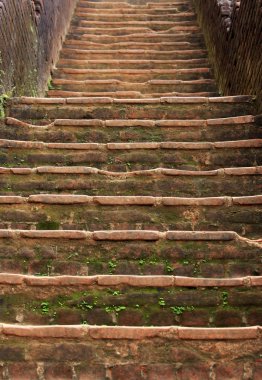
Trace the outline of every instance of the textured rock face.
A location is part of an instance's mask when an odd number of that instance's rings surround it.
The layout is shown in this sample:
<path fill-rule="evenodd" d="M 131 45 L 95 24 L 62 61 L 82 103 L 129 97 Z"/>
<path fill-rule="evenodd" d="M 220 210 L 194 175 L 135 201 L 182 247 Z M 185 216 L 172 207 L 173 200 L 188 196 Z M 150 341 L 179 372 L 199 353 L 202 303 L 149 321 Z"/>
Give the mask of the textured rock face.
<path fill-rule="evenodd" d="M 180 380 L 261 380 L 262 266 L 261 262 L 262 178 L 260 117 L 256 116 L 252 95 L 219 96 L 203 39 L 191 1 L 95 1 L 79 0 L 48 90 L 45 97 L 15 97 L 8 102 L 7 116 L 0 125 L 0 380 Z M 52 3 L 34 1 L 35 25 L 40 26 L 43 9 Z"/>
<path fill-rule="evenodd" d="M 12 95 L 34 95 L 44 93 L 47 81 L 54 63 L 57 59 L 60 48 L 77 0 L 27 0 L 23 1 L 11 0 L 2 0 L 0 3 L 0 33 L 1 37 L 0 46 L 0 93 Z"/>
<path fill-rule="evenodd" d="M 228 95 L 232 95 L 241 93 L 257 95 L 257 112 L 262 112 L 262 92 L 261 88 L 262 78 L 262 61 L 259 47 L 262 43 L 261 32 L 261 13 L 262 5 L 261 0 L 247 0 L 243 1 L 219 0 L 194 0 L 194 4 L 198 15 L 198 19 L 203 30 L 208 49 L 211 62 L 215 70 L 215 74 L 221 93 Z"/>

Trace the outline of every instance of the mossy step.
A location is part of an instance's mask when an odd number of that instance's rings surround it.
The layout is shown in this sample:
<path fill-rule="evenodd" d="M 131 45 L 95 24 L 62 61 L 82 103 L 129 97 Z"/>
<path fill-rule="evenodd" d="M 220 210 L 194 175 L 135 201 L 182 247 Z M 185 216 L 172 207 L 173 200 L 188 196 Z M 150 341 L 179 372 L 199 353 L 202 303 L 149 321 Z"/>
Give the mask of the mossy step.
<path fill-rule="evenodd" d="M 74 69 L 81 68 L 89 69 L 87 68 L 102 69 L 113 69 L 117 68 L 122 69 L 159 69 L 163 68 L 168 69 L 179 69 L 184 67 L 191 68 L 205 67 L 209 64 L 207 58 L 191 58 L 170 60 L 160 59 L 140 59 L 133 57 L 133 59 L 108 59 L 104 58 L 98 59 L 80 59 L 76 57 L 74 58 L 61 58 L 57 64 L 57 68 L 76 68 Z"/>
<path fill-rule="evenodd" d="M 199 49 L 204 48 L 203 42 L 197 40 L 192 42 L 184 41 L 155 42 L 123 41 L 115 41 L 115 40 L 110 43 L 110 41 L 100 42 L 102 41 L 88 41 L 77 39 L 73 39 L 67 38 L 64 43 L 63 46 L 67 48 L 93 49 L 102 50 L 110 48 L 111 50 L 128 48 L 129 49 L 141 49 L 150 50 L 152 49 L 160 51 L 179 50 Z"/>
<path fill-rule="evenodd" d="M 172 33 L 163 33 L 159 34 L 151 32 L 145 33 L 135 33 L 128 35 L 117 36 L 101 35 L 97 35 L 90 33 L 82 35 L 72 33 L 68 33 L 67 38 L 65 41 L 73 39 L 82 42 L 91 42 L 106 43 L 133 42 L 142 42 L 146 43 L 148 42 L 153 43 L 178 42 L 201 43 L 203 47 L 203 43 L 204 39 L 203 34 L 199 33 L 182 32 Z"/>
<path fill-rule="evenodd" d="M 83 323 L 99 325 L 152 326 L 167 326 L 174 325 L 207 327 L 234 326 L 249 326 L 259 323 L 262 314 L 261 303 L 261 278 L 215 279 L 195 279 L 167 276 L 108 276 L 86 277 L 63 276 L 59 277 L 23 276 L 2 274 L 0 276 L 2 296 L 1 320 L 5 323 L 54 324 L 67 324 L 71 325 Z"/>
<path fill-rule="evenodd" d="M 39 141 L 29 141 L 1 140 L 0 164 L 3 166 L 26 166 L 55 165 L 60 166 L 85 165 L 94 166 L 100 169 L 112 171 L 126 171 L 129 166 L 134 170 L 139 170 L 150 169 L 158 167 L 192 170 L 206 170 L 217 169 L 224 165 L 231 167 L 239 167 L 257 165 L 261 164 L 261 140 L 257 139 L 245 140 L 222 142 L 186 142 L 168 142 L 110 143 L 105 144 L 87 143 L 47 143 Z"/>
<path fill-rule="evenodd" d="M 213 80 L 211 79 L 201 79 L 185 81 L 183 80 L 153 80 L 143 83 L 135 82 L 137 83 L 119 81 L 114 79 L 92 80 L 82 80 L 60 79 L 54 79 L 52 84 L 58 92 L 50 91 L 48 96 L 59 96 L 59 90 L 66 91 L 81 92 L 81 96 L 86 96 L 89 94 L 94 96 L 98 93 L 107 96 L 108 93 L 124 91 L 128 97 L 128 91 L 134 92 L 133 97 L 140 97 L 144 95 L 151 96 L 150 94 L 157 94 L 159 96 L 174 92 L 181 93 L 188 93 L 193 97 L 195 92 L 198 97 L 200 93 L 214 93 L 215 97 L 217 94 L 217 89 Z"/>
<path fill-rule="evenodd" d="M 254 122 L 254 117 L 250 115 L 232 118 L 201 120 L 103 120 L 96 119 L 84 120 L 71 119 L 41 120 L 32 120 L 23 121 L 13 118 L 6 118 L 5 124 L 0 125 L 0 139 L 20 140 L 23 141 L 29 140 L 48 142 L 71 142 L 75 143 L 92 142 L 98 143 L 121 142 L 150 142 L 173 141 L 190 142 L 231 140 L 250 139 L 258 138 L 262 137 L 262 128 Z"/>
<path fill-rule="evenodd" d="M 53 79 L 87 80 L 92 79 L 113 79 L 125 82 L 134 83 L 136 82 L 141 83 L 145 82 L 151 79 L 176 80 L 174 79 L 191 80 L 195 80 L 204 78 L 207 79 L 211 78 L 211 69 L 207 67 L 202 68 L 184 69 L 157 69 L 153 70 L 149 69 L 110 69 L 71 69 L 67 68 L 63 69 L 58 69 L 54 70 L 53 75 Z"/>
<path fill-rule="evenodd" d="M 107 22 L 110 21 L 115 22 L 119 22 L 119 20 L 134 21 L 134 22 L 139 21 L 174 21 L 183 21 L 187 20 L 191 21 L 196 19 L 195 13 L 191 12 L 186 12 L 172 13 L 167 10 L 158 14 L 148 12 L 144 12 L 138 13 L 137 12 L 131 13 L 121 13 L 123 12 L 115 13 L 109 13 L 105 11 L 91 12 L 82 8 L 78 8 L 75 13 L 72 22 L 79 25 L 88 22 L 89 24 L 93 21 L 103 21 Z"/>
<path fill-rule="evenodd" d="M 117 229 L 122 230 L 128 229 L 133 230 L 139 229 L 174 230 L 228 230 L 232 229 L 241 234 L 245 234 L 250 237 L 260 237 L 262 216 L 261 199 L 257 197 L 249 197 L 250 200 L 245 201 L 241 198 L 233 205 L 224 198 L 210 198 L 202 199 L 164 198 L 161 205 L 153 203 L 156 199 L 152 197 L 95 197 L 95 203 L 84 202 L 92 197 L 77 195 L 79 196 L 44 195 L 31 197 L 32 203 L 23 203 L 23 198 L 19 198 L 19 203 L 11 204 L 16 201 L 16 197 L 3 197 L 8 200 L 0 206 L 0 221 L 2 228 L 39 229 L 44 222 L 55 221 L 61 229 L 71 229 L 76 230 L 80 229 L 97 230 Z"/>
<path fill-rule="evenodd" d="M 74 119 L 136 119 L 154 119 L 158 120 L 163 119 L 169 120 L 180 119 L 195 119 L 197 113 L 199 119 L 211 119 L 253 114 L 253 98 L 249 96 L 238 96 L 234 97 L 221 97 L 217 98 L 195 97 L 165 97 L 150 99 L 116 99 L 108 97 L 68 98 L 18 98 L 8 101 L 7 115 L 19 119 L 65 119 L 69 118 Z"/>
<path fill-rule="evenodd" d="M 222 169 L 215 171 L 200 172 L 166 169 L 159 168 L 154 170 L 132 172 L 132 165 L 127 163 L 125 172 L 109 172 L 89 167 L 39 167 L 34 169 L 28 168 L 0 168 L 0 195 L 14 195 L 19 194 L 28 195 L 41 192 L 49 192 L 56 193 L 65 192 L 75 194 L 102 195 L 129 195 L 133 194 L 140 195 L 169 196 L 183 196 L 187 197 L 202 196 L 216 196 L 227 195 L 236 196 L 249 194 L 254 196 L 261 189 L 262 181 L 262 167 Z"/>
<path fill-rule="evenodd" d="M 131 235 L 120 231 L 118 236 L 127 240 L 110 240 L 110 234 L 91 234 L 88 238 L 84 231 L 56 231 L 51 229 L 58 228 L 58 222 L 50 221 L 40 222 L 38 227 L 42 229 L 37 231 L 1 231 L 0 246 L 0 272 L 37 274 L 42 275 L 95 275 L 99 274 L 172 275 L 198 277 L 234 277 L 262 275 L 261 256 L 261 246 L 256 242 L 243 239 L 235 234 L 215 233 L 175 233 L 179 240 L 160 239 L 156 240 L 142 240 L 143 235 L 139 234 L 140 240 L 129 240 Z M 194 240 L 196 235 L 201 240 Z M 75 235 L 79 239 L 72 239 Z M 143 236 L 148 239 L 148 234 Z"/>
<path fill-rule="evenodd" d="M 63 376 L 68 379 L 80 378 L 88 378 L 93 380 L 104 379 L 109 376 L 113 380 L 123 380 L 127 378 L 140 379 L 146 376 L 149 379 L 167 379 L 182 378 L 189 379 L 195 377 L 201 379 L 208 378 L 210 374 L 232 376 L 245 376 L 246 368 L 253 373 L 255 379 L 259 379 L 261 372 L 260 355 L 261 349 L 260 328 L 256 327 L 228 328 L 200 328 L 169 326 L 171 327 L 129 327 L 59 326 L 36 326 L 30 325 L 20 326 L 14 325 L 1 325 L 0 349 L 3 368 L 10 376 L 17 377 L 17 372 L 26 374 L 26 378 L 36 379 L 39 373 L 44 373 L 46 378 L 54 379 Z M 122 354 L 123 350 L 129 354 L 124 363 L 119 358 Z"/>

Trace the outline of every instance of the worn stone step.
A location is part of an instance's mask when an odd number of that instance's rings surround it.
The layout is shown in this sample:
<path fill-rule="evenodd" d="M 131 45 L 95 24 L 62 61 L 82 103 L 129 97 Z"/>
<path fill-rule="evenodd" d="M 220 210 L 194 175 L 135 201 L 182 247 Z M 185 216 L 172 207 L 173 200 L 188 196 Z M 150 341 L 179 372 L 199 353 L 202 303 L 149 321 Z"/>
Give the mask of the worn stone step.
<path fill-rule="evenodd" d="M 63 48 L 60 55 L 61 59 L 81 59 L 85 60 L 92 59 L 90 60 L 103 59 L 116 59 L 120 60 L 125 58 L 130 59 L 136 59 L 138 60 L 140 56 L 144 59 L 152 60 L 165 59 L 169 62 L 171 60 L 188 59 L 193 58 L 191 59 L 203 58 L 207 57 L 207 51 L 202 49 L 192 50 L 170 50 L 166 51 L 160 50 L 130 49 L 116 49 L 112 51 L 111 49 L 103 50 L 78 49 L 70 48 Z"/>
<path fill-rule="evenodd" d="M 122 12 L 116 13 L 109 13 L 104 11 L 96 12 L 89 12 L 89 10 L 85 10 L 82 8 L 77 9 L 71 22 L 84 25 L 88 25 L 94 21 L 117 22 L 120 20 L 125 20 L 134 22 L 139 21 L 147 21 L 145 22 L 154 21 L 187 21 L 192 21 L 196 19 L 195 13 L 191 12 L 181 12 L 173 14 L 170 11 L 162 12 L 159 14 L 154 14 L 145 12 L 137 13 L 126 13 Z"/>
<path fill-rule="evenodd" d="M 227 230 L 232 229 L 238 233 L 252 237 L 259 238 L 261 233 L 262 211 L 262 196 L 233 197 L 217 197 L 195 198 L 138 196 L 95 196 L 56 194 L 33 195 L 28 198 L 9 196 L 0 197 L 0 224 L 1 228 L 30 229 L 39 229 L 42 223 L 52 221 L 62 229 L 87 229 L 91 230 L 108 229 L 135 229 L 184 230 L 193 230 L 197 229 L 204 230 Z"/>
<path fill-rule="evenodd" d="M 101 274 L 170 275 L 213 278 L 226 277 L 256 276 L 262 274 L 261 262 L 258 258 L 261 253 L 261 243 L 241 238 L 235 232 L 215 231 L 170 231 L 166 232 L 150 231 L 103 231 L 99 232 L 58 230 L 0 230 L 0 272 L 15 273 L 26 273 L 34 275 L 94 275 Z M 58 224 L 51 221 L 41 222 L 39 227 L 43 229 L 57 228 Z"/>
<path fill-rule="evenodd" d="M 163 14 L 171 15 L 175 16 L 181 13 L 191 13 L 195 14 L 192 9 L 192 7 L 188 4 L 181 4 L 180 6 L 168 7 L 158 6 L 160 7 L 145 7 L 123 8 L 120 7 L 116 9 L 112 8 L 100 8 L 98 9 L 81 5 L 77 5 L 75 9 L 75 13 L 84 13 L 90 16 L 98 14 L 109 15 L 107 16 L 113 15 L 117 13 L 123 15 L 144 16 L 144 15 L 155 16 L 161 16 Z"/>
<path fill-rule="evenodd" d="M 193 377 L 208 379 L 210 373 L 219 376 L 224 373 L 238 377 L 245 376 L 246 368 L 254 373 L 254 378 L 259 380 L 261 371 L 260 356 L 261 346 L 260 331 L 259 327 L 221 328 L 167 327 L 129 327 L 55 326 L 18 326 L 14 325 L 1 325 L 1 354 L 4 371 L 14 377 L 26 369 L 26 375 L 35 380 L 40 372 L 50 379 L 62 377 L 72 380 L 77 377 L 83 379 L 88 377 L 93 380 L 104 379 L 109 376 L 112 380 L 123 380 L 128 377 L 139 379 L 143 377 L 165 379 L 182 378 L 189 379 Z M 130 353 L 131 359 L 124 363 L 118 359 L 123 349 Z"/>
<path fill-rule="evenodd" d="M 68 90 L 62 90 L 58 89 L 56 90 L 51 90 L 47 91 L 47 96 L 52 97 L 65 97 L 63 98 L 72 97 L 76 98 L 87 97 L 91 97 L 95 95 L 97 97 L 112 97 L 118 99 L 126 99 L 127 97 L 131 99 L 144 99 L 148 97 L 152 98 L 167 97 L 215 97 L 219 96 L 219 92 L 159 92 L 143 93 L 136 91 L 122 91 L 120 90 L 104 92 L 98 91 L 83 92 L 75 90 L 76 91 Z"/>
<path fill-rule="evenodd" d="M 133 33 L 128 35 L 116 36 L 111 36 L 106 34 L 102 35 L 96 35 L 91 33 L 79 35 L 80 34 L 69 33 L 66 40 L 76 40 L 86 42 L 109 43 L 109 44 L 123 42 L 142 42 L 146 43 L 148 42 L 152 43 L 171 42 L 176 42 L 203 43 L 204 39 L 202 33 L 180 32 L 174 33 L 158 33 L 154 32 L 140 33 Z"/>
<path fill-rule="evenodd" d="M 150 169 L 160 166 L 165 166 L 171 168 L 193 170 L 207 170 L 220 168 L 223 164 L 229 167 L 236 167 L 257 165 L 261 165 L 261 139 L 248 140 L 213 142 L 157 142 L 113 143 L 102 144 L 92 143 L 46 143 L 39 141 L 30 141 L 0 140 L 2 165 L 8 164 L 13 166 L 22 165 L 36 166 L 53 164 L 56 165 L 88 165 L 95 166 L 101 169 L 117 171 L 122 171 L 127 170 L 128 164 L 132 166 L 133 170 Z"/>
<path fill-rule="evenodd" d="M 107 1 L 99 2 L 89 2 L 82 1 L 78 2 L 78 7 L 83 7 L 101 9 L 124 9 L 122 10 L 131 9 L 138 9 L 140 10 L 153 9 L 161 7 L 167 9 L 177 7 L 182 7 L 191 6 L 193 5 L 188 2 L 181 2 L 183 1 L 178 2 L 164 3 L 160 2 L 156 3 L 131 4 L 123 1 L 124 2 L 111 2 Z M 177 8 L 180 9 L 182 8 Z"/>
<path fill-rule="evenodd" d="M 104 26 L 98 27 L 71 27 L 70 32 L 72 34 L 79 34 L 80 36 L 85 35 L 91 34 L 98 35 L 103 35 L 105 34 L 111 36 L 127 36 L 131 35 L 135 33 L 145 33 L 160 32 L 158 33 L 164 32 L 168 34 L 172 33 L 176 34 L 178 32 L 182 32 L 200 33 L 199 27 L 194 25 L 172 25 L 162 26 L 158 25 L 142 27 L 136 26 L 114 27 L 107 26 L 109 27 Z"/>
<path fill-rule="evenodd" d="M 126 28 L 129 30 L 129 28 L 136 28 L 141 26 L 143 27 L 147 27 L 152 30 L 159 31 L 172 29 L 176 30 L 196 30 L 200 30 L 196 21 L 183 18 L 179 20 L 175 19 L 169 20 L 168 19 L 162 20 L 132 20 L 128 19 L 123 21 L 116 20 L 118 21 L 109 20 L 105 21 L 91 20 L 80 20 L 77 22 L 72 21 L 71 26 L 71 31 L 81 32 L 85 32 L 86 28 L 89 30 L 89 28 L 97 28 L 107 30 L 107 28 L 111 30 L 115 28 L 119 29 Z M 186 28 L 190 27 L 189 29 Z"/>
<path fill-rule="evenodd" d="M 78 49 L 84 48 L 89 49 L 105 50 L 110 48 L 112 50 L 118 50 L 119 48 L 152 50 L 152 49 L 161 51 L 178 50 L 188 50 L 199 49 L 203 48 L 203 44 L 200 42 L 190 42 L 184 41 L 176 42 L 172 41 L 168 42 L 134 42 L 130 41 L 114 42 L 95 42 L 76 39 L 66 39 L 63 46 L 67 48 L 73 48 Z"/>
<path fill-rule="evenodd" d="M 189 68 L 197 68 L 206 67 L 208 63 L 206 58 L 187 59 L 167 60 L 156 59 L 152 60 L 148 59 L 121 59 L 123 60 L 115 59 L 91 59 L 87 60 L 81 59 L 69 59 L 61 58 L 57 64 L 57 68 L 68 68 L 103 69 L 114 69 L 117 67 L 120 69 L 159 69 L 163 68 L 168 69 L 177 69 L 186 67 Z"/>
<path fill-rule="evenodd" d="M 76 325 L 85 322 L 90 325 L 159 326 L 170 326 L 174 325 L 206 327 L 221 327 L 249 326 L 256 325 L 261 317 L 261 277 L 227 278 L 216 279 L 167 276 L 141 276 L 121 275 L 77 276 L 39 276 L 13 275 L 4 273 L 0 275 L 2 307 L 2 323 L 10 323 L 40 325 L 58 324 Z"/>
<path fill-rule="evenodd" d="M 55 69 L 53 72 L 53 78 L 56 79 L 87 80 L 93 79 L 113 79 L 125 82 L 145 82 L 151 79 L 172 80 L 179 79 L 186 80 L 207 79 L 211 79 L 211 69 L 207 67 L 202 68 L 180 69 L 75 69 L 65 68 Z"/>
<path fill-rule="evenodd" d="M 25 97 L 8 100 L 7 116 L 11 116 L 20 119 L 68 119 L 66 118 L 77 119 L 81 118 L 88 119 L 168 119 L 194 119 L 197 111 L 198 118 L 201 119 L 228 117 L 254 114 L 254 109 L 253 98 L 250 96 L 235 96 L 231 97 L 220 97 L 216 98 L 196 97 L 169 97 L 137 99 L 116 99 L 108 97 L 70 98 L 29 98 Z"/>
<path fill-rule="evenodd" d="M 134 92 L 134 97 L 138 97 L 138 94 L 144 95 L 143 94 L 158 96 L 158 98 L 161 94 L 174 93 L 188 93 L 192 96 L 195 92 L 199 97 L 199 93 L 214 93 L 214 96 L 217 96 L 217 89 L 213 79 L 202 79 L 183 81 L 185 80 L 153 80 L 143 83 L 136 83 L 124 82 L 114 79 L 86 80 L 55 79 L 53 81 L 53 86 L 58 90 L 64 91 L 81 92 L 81 96 L 89 96 L 86 94 L 90 94 L 94 93 L 94 97 L 98 92 L 101 97 L 101 91 L 106 97 L 108 93 L 112 94 L 112 92 L 127 92 L 125 96 L 129 96 L 128 92 Z M 54 97 L 58 95 L 51 90 L 50 96 Z"/>
<path fill-rule="evenodd" d="M 106 143 L 118 141 L 119 142 L 126 142 L 171 141 L 175 139 L 178 141 L 215 141 L 241 139 L 262 138 L 262 130 L 260 126 L 255 123 L 255 118 L 251 115 L 237 117 L 202 120 L 112 120 L 91 119 L 89 120 L 61 119 L 57 119 L 46 124 L 46 119 L 40 122 L 36 120 L 34 125 L 31 121 L 23 121 L 13 118 L 8 117 L 3 125 L 0 124 L 0 138 L 6 138 L 14 140 L 38 140 L 46 142 L 87 142 Z"/>
<path fill-rule="evenodd" d="M 21 167 L 11 168 L 0 167 L 0 194 L 5 195 L 14 195 L 18 192 L 27 196 L 34 193 L 44 192 L 71 192 L 75 194 L 104 195 L 130 195 L 130 188 L 134 194 L 139 195 L 172 196 L 191 197 L 198 196 L 220 196 L 224 195 L 231 196 L 243 196 L 247 194 L 254 195 L 261 192 L 262 180 L 262 172 L 261 167 L 237 168 L 229 168 L 210 171 L 193 171 L 157 168 L 150 170 L 132 171 L 132 165 L 128 164 L 125 172 L 111 172 L 91 167 L 75 166 L 71 167 L 67 166 L 61 167 L 53 166 L 39 167 L 34 169 Z"/>

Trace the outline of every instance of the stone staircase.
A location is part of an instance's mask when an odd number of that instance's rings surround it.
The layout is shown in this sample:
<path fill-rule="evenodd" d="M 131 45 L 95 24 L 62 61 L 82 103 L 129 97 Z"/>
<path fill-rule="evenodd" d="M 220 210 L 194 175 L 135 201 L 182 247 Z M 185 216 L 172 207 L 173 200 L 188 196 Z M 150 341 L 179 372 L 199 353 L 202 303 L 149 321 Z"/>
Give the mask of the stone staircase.
<path fill-rule="evenodd" d="M 79 1 L 46 98 L 15 98 L 9 102 L 6 119 L 0 126 L 0 288 L 0 337 L 0 378 L 7 380 L 63 380 L 122 380 L 128 376 L 131 380 L 252 379 L 262 378 L 261 343 L 262 297 L 261 225 L 262 217 L 261 174 L 261 127 L 255 114 L 252 96 L 219 96 L 208 60 L 203 38 L 190 0 L 129 1 Z"/>

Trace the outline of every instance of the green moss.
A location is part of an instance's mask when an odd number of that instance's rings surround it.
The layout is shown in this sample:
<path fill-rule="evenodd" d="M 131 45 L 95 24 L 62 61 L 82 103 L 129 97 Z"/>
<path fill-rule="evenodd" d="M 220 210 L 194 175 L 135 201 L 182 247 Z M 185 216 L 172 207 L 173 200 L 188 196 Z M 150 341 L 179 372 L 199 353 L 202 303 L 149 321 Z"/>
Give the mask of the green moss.
<path fill-rule="evenodd" d="M 59 222 L 53 221 L 42 221 L 37 224 L 37 230 L 55 230 L 59 229 Z"/>

